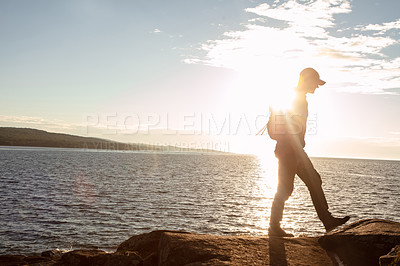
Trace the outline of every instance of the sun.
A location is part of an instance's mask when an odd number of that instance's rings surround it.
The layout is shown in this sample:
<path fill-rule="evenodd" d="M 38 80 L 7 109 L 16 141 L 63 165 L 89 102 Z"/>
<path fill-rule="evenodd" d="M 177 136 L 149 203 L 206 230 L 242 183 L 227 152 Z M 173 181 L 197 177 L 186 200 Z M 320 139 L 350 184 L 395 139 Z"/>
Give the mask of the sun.
<path fill-rule="evenodd" d="M 281 88 L 280 90 L 269 92 L 269 107 L 277 111 L 284 111 L 289 109 L 292 107 L 292 103 L 294 99 L 294 90 L 289 88 Z"/>
<path fill-rule="evenodd" d="M 225 106 L 230 109 L 235 110 L 241 109 L 246 112 L 256 112 L 263 111 L 268 114 L 269 107 L 280 110 L 290 108 L 294 97 L 294 89 L 296 84 L 296 80 L 287 77 L 287 73 L 275 72 L 264 68 L 255 68 L 243 70 L 237 73 L 234 80 L 230 84 L 229 90 L 227 90 Z"/>

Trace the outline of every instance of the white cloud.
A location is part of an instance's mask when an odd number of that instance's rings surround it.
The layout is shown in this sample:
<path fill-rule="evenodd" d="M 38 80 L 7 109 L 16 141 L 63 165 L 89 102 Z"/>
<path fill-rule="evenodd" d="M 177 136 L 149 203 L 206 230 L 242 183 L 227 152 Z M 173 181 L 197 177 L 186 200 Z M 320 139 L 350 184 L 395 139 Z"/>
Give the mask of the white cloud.
<path fill-rule="evenodd" d="M 379 31 L 379 34 L 382 34 L 390 30 L 396 29 L 400 29 L 400 19 L 397 20 L 392 22 L 387 22 L 380 24 L 371 24 L 364 26 L 360 26 L 356 29 L 358 29 L 362 31 Z"/>
<path fill-rule="evenodd" d="M 378 25 L 368 25 L 362 28 L 358 27 L 343 37 L 336 37 L 333 32 L 341 29 L 337 25 L 334 16 L 338 14 L 349 14 L 351 10 L 350 0 L 317 0 L 300 3 L 294 0 L 288 0 L 281 3 L 276 2 L 272 5 L 264 4 L 244 10 L 261 17 L 249 20 L 245 30 L 224 32 L 223 38 L 209 41 L 201 46 L 201 50 L 207 55 L 184 60 L 187 63 L 204 64 L 236 70 L 240 73 L 248 73 L 249 78 L 253 79 L 257 74 L 269 79 L 270 83 L 274 85 L 282 83 L 282 75 L 287 78 L 283 81 L 284 85 L 289 85 L 287 77 L 294 77 L 291 84 L 297 77 L 298 73 L 302 68 L 310 66 L 317 68 L 322 75 L 328 82 L 326 86 L 333 89 L 361 93 L 384 93 L 385 89 L 400 88 L 399 77 L 400 79 L 399 58 L 389 58 L 382 53 L 383 48 L 399 43 L 399 38 L 383 34 L 377 35 L 367 34 L 366 29 L 385 32 L 391 29 L 400 27 L 400 20 L 385 23 Z M 280 27 L 267 25 L 269 19 L 281 20 L 285 26 Z M 265 25 L 257 25 L 253 23 L 266 20 Z"/>
<path fill-rule="evenodd" d="M 157 28 L 153 30 L 153 33 L 159 33 L 163 32 L 159 29 Z"/>
<path fill-rule="evenodd" d="M 333 14 L 346 13 L 352 12 L 348 0 L 324 1 L 315 1 L 308 4 L 301 4 L 294 0 L 290 0 L 280 5 L 270 6 L 267 4 L 262 4 L 255 8 L 250 8 L 246 9 L 247 12 L 251 12 L 261 16 L 268 17 L 288 22 L 291 27 L 295 29 L 299 33 L 308 33 L 307 30 L 314 29 L 321 29 L 321 32 L 324 32 L 324 28 L 326 28 L 334 26 L 333 19 Z"/>

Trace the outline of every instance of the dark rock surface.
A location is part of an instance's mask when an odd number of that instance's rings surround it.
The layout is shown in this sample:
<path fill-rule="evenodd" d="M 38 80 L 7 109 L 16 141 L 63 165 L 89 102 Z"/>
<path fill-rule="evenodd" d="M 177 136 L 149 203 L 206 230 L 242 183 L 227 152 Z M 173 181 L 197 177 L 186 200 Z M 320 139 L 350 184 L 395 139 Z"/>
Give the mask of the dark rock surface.
<path fill-rule="evenodd" d="M 388 254 L 380 257 L 379 260 L 380 266 L 400 266 L 400 245 L 398 245 L 392 249 Z"/>
<path fill-rule="evenodd" d="M 117 265 L 123 266 L 128 265 L 140 266 L 157 265 L 185 265 L 189 266 L 202 265 L 322 265 L 379 265 L 379 257 L 382 265 L 391 265 L 400 257 L 398 248 L 387 254 L 391 249 L 400 243 L 400 223 L 383 220 L 370 219 L 356 222 L 344 228 L 320 237 L 307 237 L 285 238 L 262 236 L 216 236 L 174 231 L 157 231 L 133 236 L 119 245 L 117 252 L 109 253 L 99 250 L 75 250 L 62 254 L 58 251 L 44 251 L 41 255 L 33 256 L 7 255 L 0 256 L 0 265 L 56 265 L 60 266 L 89 265 L 102 265 L 106 266 Z"/>
<path fill-rule="evenodd" d="M 369 219 L 356 222 L 347 226 L 342 229 L 320 237 L 319 242 L 323 248 L 329 252 L 335 254 L 347 265 L 358 265 L 362 266 L 373 265 L 379 265 L 379 257 L 388 253 L 392 248 L 400 243 L 400 223 L 385 220 L 375 219 Z"/>
<path fill-rule="evenodd" d="M 111 266 L 117 265 L 122 266 L 130 266 L 128 265 L 136 266 L 143 265 L 143 260 L 139 255 L 134 252 L 125 252 L 107 253 L 103 251 L 99 250 L 76 250 L 63 254 L 60 259 L 55 265 L 59 266 L 80 265 L 88 265 Z"/>
<path fill-rule="evenodd" d="M 118 250 L 128 250 L 137 252 L 144 257 L 144 265 L 256 265 L 333 265 L 329 257 L 318 243 L 318 238 L 314 237 L 288 238 L 272 238 L 261 236 L 217 236 L 168 231 L 157 231 L 132 237 L 128 240 L 121 244 Z M 148 248 L 142 249 L 143 245 Z"/>
<path fill-rule="evenodd" d="M 133 236 L 119 245 L 116 252 L 132 251 L 137 252 L 141 257 L 146 259 L 153 256 L 153 255 L 158 253 L 160 239 L 163 234 L 168 232 L 172 232 L 184 234 L 189 234 L 185 232 L 170 231 L 164 230 L 159 230 L 151 232 Z"/>
<path fill-rule="evenodd" d="M 42 257 L 46 257 L 57 258 L 62 256 L 63 254 L 63 252 L 59 250 L 46 250 L 48 251 L 43 251 L 41 254 Z"/>
<path fill-rule="evenodd" d="M 53 265 L 56 263 L 57 259 L 53 259 L 49 257 L 45 257 L 36 255 L 31 256 L 15 255 L 1 255 L 0 258 L 0 265 L 4 266 L 35 265 L 44 265 L 42 266 L 49 265 Z"/>

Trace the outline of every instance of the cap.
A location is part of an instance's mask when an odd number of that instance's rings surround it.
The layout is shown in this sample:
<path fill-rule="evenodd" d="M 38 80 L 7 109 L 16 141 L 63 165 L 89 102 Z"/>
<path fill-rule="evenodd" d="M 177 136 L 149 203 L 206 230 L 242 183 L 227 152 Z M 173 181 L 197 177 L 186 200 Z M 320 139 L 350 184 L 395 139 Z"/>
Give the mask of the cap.
<path fill-rule="evenodd" d="M 320 77 L 318 73 L 315 69 L 311 68 L 306 68 L 301 71 L 300 76 L 302 78 L 305 80 L 314 80 L 318 82 L 318 85 L 324 85 L 326 82 L 320 79 Z"/>

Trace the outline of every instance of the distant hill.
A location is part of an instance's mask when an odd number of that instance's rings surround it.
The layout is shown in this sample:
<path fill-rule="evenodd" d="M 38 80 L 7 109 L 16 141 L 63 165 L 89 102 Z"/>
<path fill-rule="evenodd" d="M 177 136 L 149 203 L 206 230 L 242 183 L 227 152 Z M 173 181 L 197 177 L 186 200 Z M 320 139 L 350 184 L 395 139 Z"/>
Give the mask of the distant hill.
<path fill-rule="evenodd" d="M 163 151 L 175 151 L 208 152 L 218 152 L 213 150 L 195 149 L 182 148 L 174 146 L 163 146 L 134 143 L 123 143 L 99 138 L 83 137 L 73 135 L 57 133 L 53 133 L 42 130 L 26 128 L 0 127 L 0 146 L 19 146 L 42 147 L 74 148 L 89 149 L 118 150 L 125 150 L 138 151 L 142 150 Z"/>

